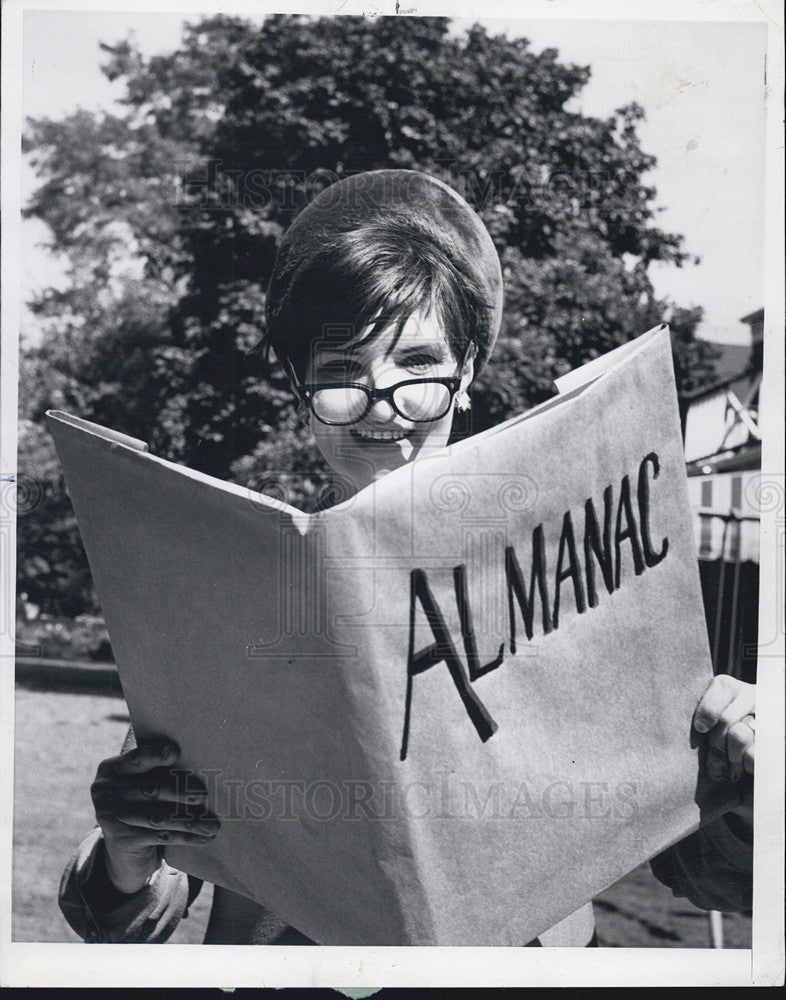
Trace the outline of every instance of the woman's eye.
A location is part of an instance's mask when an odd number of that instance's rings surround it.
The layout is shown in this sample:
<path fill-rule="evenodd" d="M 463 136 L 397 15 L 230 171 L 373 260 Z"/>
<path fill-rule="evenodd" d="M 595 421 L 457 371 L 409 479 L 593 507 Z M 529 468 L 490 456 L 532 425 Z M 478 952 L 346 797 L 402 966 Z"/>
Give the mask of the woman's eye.
<path fill-rule="evenodd" d="M 403 362 L 403 366 L 407 368 L 431 368 L 439 363 L 436 358 L 431 355 L 427 355 L 420 354 L 406 357 Z"/>

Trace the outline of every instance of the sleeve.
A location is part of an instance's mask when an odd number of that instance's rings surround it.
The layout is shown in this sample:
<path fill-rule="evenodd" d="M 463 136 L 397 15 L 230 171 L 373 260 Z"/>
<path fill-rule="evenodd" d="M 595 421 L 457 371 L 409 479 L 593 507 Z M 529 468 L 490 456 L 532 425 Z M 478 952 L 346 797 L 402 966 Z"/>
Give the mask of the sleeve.
<path fill-rule="evenodd" d="M 142 889 L 132 894 L 124 894 L 115 888 L 106 872 L 101 831 L 97 826 L 82 842 L 62 875 L 59 897 L 60 908 L 70 926 L 88 943 L 162 943 L 168 939 L 196 897 L 202 885 L 201 880 L 170 867 L 164 860 Z"/>
<path fill-rule="evenodd" d="M 749 911 L 752 907 L 752 881 L 753 843 L 751 830 L 731 813 L 706 825 L 651 860 L 651 869 L 658 880 L 671 889 L 675 896 L 685 897 L 702 909 L 734 912 Z"/>
<path fill-rule="evenodd" d="M 164 860 L 142 889 L 132 894 L 121 893 L 113 884 L 106 870 L 103 840 L 100 828 L 96 826 L 82 842 L 66 867 L 61 880 L 59 895 L 60 908 L 72 929 L 88 943 L 162 943 L 170 937 L 180 920 L 187 916 L 188 908 L 199 893 L 203 881 L 170 867 Z M 136 746 L 134 729 L 130 726 L 120 751 L 124 753 Z"/>

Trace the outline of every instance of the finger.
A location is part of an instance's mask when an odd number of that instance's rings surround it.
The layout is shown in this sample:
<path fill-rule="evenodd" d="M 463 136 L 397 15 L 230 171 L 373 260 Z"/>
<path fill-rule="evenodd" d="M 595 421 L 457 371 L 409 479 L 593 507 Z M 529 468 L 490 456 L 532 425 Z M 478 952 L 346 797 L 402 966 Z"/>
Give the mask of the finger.
<path fill-rule="evenodd" d="M 159 801 L 187 804 L 205 804 L 207 800 L 207 790 L 200 778 L 192 772 L 175 769 L 155 769 L 143 775 L 124 778 L 123 784 L 117 791 L 128 801 L 140 802 Z"/>
<path fill-rule="evenodd" d="M 754 774 L 755 754 L 755 743 L 751 743 L 744 751 L 742 757 L 742 767 L 744 772 L 750 774 Z"/>
<path fill-rule="evenodd" d="M 729 779 L 733 781 L 739 780 L 743 772 L 741 761 L 742 752 L 755 735 L 749 724 L 743 724 L 744 720 L 753 718 L 750 714 L 750 698 L 744 693 L 735 698 L 723 711 L 709 735 L 710 745 L 722 750 L 728 760 L 729 770 Z M 730 740 L 732 730 L 735 730 L 734 740 Z"/>
<path fill-rule="evenodd" d="M 179 756 L 179 749 L 174 741 L 164 738 L 156 738 L 142 742 L 134 749 L 113 759 L 115 774 L 135 774 L 145 772 L 158 767 L 175 764 Z"/>
<path fill-rule="evenodd" d="M 742 757 L 746 748 L 754 742 L 755 734 L 751 722 L 755 726 L 755 719 L 744 711 L 750 704 L 750 698 L 744 692 L 732 700 L 720 715 L 708 738 L 707 772 L 715 780 L 723 780 L 738 781 L 743 774 L 744 768 Z"/>
<path fill-rule="evenodd" d="M 159 826 L 170 818 L 188 822 L 218 819 L 208 809 L 206 796 L 202 794 L 194 795 L 194 801 L 181 797 L 170 799 L 166 797 L 172 790 L 165 790 L 163 795 L 158 795 L 158 782 L 151 779 L 148 786 L 144 779 L 127 783 L 112 778 L 96 780 L 91 787 L 91 794 L 96 816 L 100 821 L 133 815 L 144 819 L 146 824 L 151 823 Z"/>
<path fill-rule="evenodd" d="M 207 791 L 189 791 L 163 787 L 154 780 L 143 784 L 130 786 L 124 793 L 125 800 L 131 802 L 138 802 L 159 801 L 182 805 L 194 805 L 198 806 L 207 804 Z"/>
<path fill-rule="evenodd" d="M 755 686 L 744 683 L 728 675 L 718 674 L 711 682 L 700 700 L 694 713 L 693 727 L 700 733 L 705 733 L 714 727 L 733 701 L 739 698 L 741 714 L 737 716 L 737 720 L 755 709 Z"/>
<path fill-rule="evenodd" d="M 170 803 L 154 803 L 144 806 L 140 803 L 128 803 L 121 801 L 112 805 L 102 817 L 129 827 L 166 832 L 190 832 L 213 837 L 220 827 L 220 820 L 208 811 L 195 816 L 185 814 Z"/>
<path fill-rule="evenodd" d="M 139 790 L 126 787 L 110 781 L 96 781 L 91 788 L 94 809 L 97 821 L 104 827 L 115 822 L 158 829 L 200 830 L 204 832 L 213 832 L 219 824 L 218 818 L 208 809 L 206 799 L 202 798 L 197 802 L 160 800 L 139 796 Z"/>
<path fill-rule="evenodd" d="M 118 824 L 112 828 L 113 841 L 122 849 L 124 843 L 133 842 L 134 851 L 144 847 L 159 847 L 183 845 L 203 845 L 213 842 L 214 835 L 186 831 L 170 830 L 156 830 L 138 827 L 125 826 Z"/>
<path fill-rule="evenodd" d="M 746 751 L 753 746 L 755 739 L 755 733 L 749 722 L 750 716 L 746 717 L 730 726 L 727 733 L 727 756 L 732 767 L 742 772 L 743 768 L 743 757 Z"/>
<path fill-rule="evenodd" d="M 730 727 L 749 717 L 754 717 L 755 709 L 755 703 L 747 692 L 741 692 L 724 708 L 717 720 L 714 728 L 726 734 Z"/>
<path fill-rule="evenodd" d="M 179 749 L 173 741 L 164 739 L 148 741 L 125 753 L 103 760 L 97 769 L 97 777 L 102 778 L 118 775 L 142 773 L 153 768 L 175 763 L 179 755 Z"/>

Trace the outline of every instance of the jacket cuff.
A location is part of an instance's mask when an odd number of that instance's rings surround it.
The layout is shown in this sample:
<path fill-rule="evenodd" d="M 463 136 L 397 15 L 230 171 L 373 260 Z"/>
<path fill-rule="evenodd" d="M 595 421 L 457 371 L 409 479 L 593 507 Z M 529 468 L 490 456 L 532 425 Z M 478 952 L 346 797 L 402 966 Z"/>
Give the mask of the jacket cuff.
<path fill-rule="evenodd" d="M 753 846 L 736 836 L 724 817 L 719 817 L 650 860 L 650 866 L 656 878 L 671 889 L 675 896 L 685 897 L 702 909 L 714 909 L 726 912 L 750 911 L 752 904 L 752 874 Z"/>
<path fill-rule="evenodd" d="M 744 869 L 752 870 L 753 860 L 753 828 L 747 824 L 733 813 L 726 813 L 720 820 L 710 824 L 706 827 L 707 835 L 720 852 L 726 856 L 735 866 Z"/>
<path fill-rule="evenodd" d="M 125 894 L 116 889 L 106 873 L 103 854 L 104 846 L 100 828 L 96 827 L 82 842 L 63 873 L 59 897 L 60 908 L 69 924 L 87 943 L 159 943 L 168 939 L 187 909 L 189 898 L 189 882 L 186 874 L 170 867 L 164 860 L 142 889 L 132 894 Z"/>

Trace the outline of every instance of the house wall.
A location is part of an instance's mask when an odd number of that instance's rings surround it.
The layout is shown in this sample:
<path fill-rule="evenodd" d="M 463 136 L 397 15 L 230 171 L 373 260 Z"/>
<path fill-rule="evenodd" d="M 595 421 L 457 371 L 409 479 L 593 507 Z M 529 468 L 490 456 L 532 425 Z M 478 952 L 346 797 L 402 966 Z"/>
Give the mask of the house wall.
<path fill-rule="evenodd" d="M 733 562 L 737 560 L 759 563 L 759 512 L 758 499 L 760 470 L 746 470 L 736 472 L 694 476 L 688 479 L 689 496 L 694 515 L 694 530 L 699 559 L 710 560 L 720 558 L 722 549 L 725 559 Z M 751 517 L 757 520 L 737 522 L 726 522 L 719 516 L 708 517 L 704 514 L 726 515 L 733 511 L 739 517 Z"/>
<path fill-rule="evenodd" d="M 687 462 L 714 455 L 721 450 L 725 451 L 734 449 L 747 443 L 750 438 L 749 429 L 737 417 L 728 400 L 728 393 L 732 391 L 740 402 L 745 399 L 751 387 L 751 380 L 741 379 L 728 386 L 717 390 L 692 402 L 686 415 L 685 432 L 685 458 Z M 736 421 L 724 441 L 727 425 L 732 420 Z"/>

